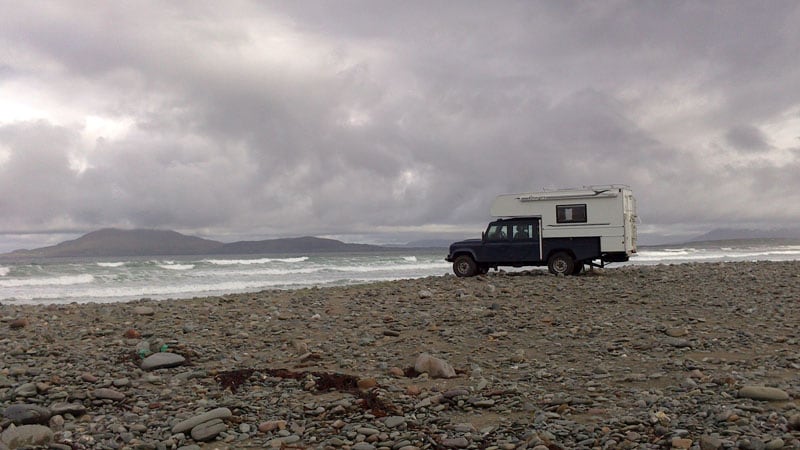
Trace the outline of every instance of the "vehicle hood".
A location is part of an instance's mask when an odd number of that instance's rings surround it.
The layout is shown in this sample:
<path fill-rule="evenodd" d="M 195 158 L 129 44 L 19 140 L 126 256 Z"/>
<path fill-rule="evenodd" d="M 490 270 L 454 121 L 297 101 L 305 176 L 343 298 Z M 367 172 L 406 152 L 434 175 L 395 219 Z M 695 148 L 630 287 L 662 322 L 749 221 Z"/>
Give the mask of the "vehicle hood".
<path fill-rule="evenodd" d="M 468 239 L 460 241 L 455 242 L 450 245 L 450 249 L 451 248 L 458 246 L 477 244 L 478 244 L 482 243 L 482 239 L 478 238 L 474 238 L 476 239 Z"/>

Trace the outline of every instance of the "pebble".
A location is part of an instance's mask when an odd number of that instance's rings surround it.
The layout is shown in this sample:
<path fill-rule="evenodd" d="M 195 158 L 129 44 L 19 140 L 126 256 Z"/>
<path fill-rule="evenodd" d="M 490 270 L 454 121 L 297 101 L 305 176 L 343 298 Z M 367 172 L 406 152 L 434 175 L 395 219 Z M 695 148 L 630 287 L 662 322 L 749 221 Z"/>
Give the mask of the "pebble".
<path fill-rule="evenodd" d="M 278 290 L 195 299 L 158 301 L 142 300 L 128 304 L 1 305 L 0 317 L 23 318 L 37 327 L 0 328 L 0 436 L 9 436 L 36 420 L 41 444 L 55 450 L 86 449 L 181 450 L 255 448 L 301 448 L 415 450 L 426 448 L 549 449 L 800 449 L 800 373 L 799 334 L 800 262 L 623 266 L 576 277 L 551 277 L 546 271 L 494 272 L 467 280 L 449 276 L 322 289 Z M 421 355 L 440 361 L 440 369 L 416 370 Z M 171 366 L 149 365 L 160 358 L 174 358 Z"/>
<path fill-rule="evenodd" d="M 106 388 L 100 388 L 92 391 L 92 396 L 98 399 L 105 399 L 115 401 L 120 401 L 125 399 L 125 393 L 121 392 L 114 389 Z"/>

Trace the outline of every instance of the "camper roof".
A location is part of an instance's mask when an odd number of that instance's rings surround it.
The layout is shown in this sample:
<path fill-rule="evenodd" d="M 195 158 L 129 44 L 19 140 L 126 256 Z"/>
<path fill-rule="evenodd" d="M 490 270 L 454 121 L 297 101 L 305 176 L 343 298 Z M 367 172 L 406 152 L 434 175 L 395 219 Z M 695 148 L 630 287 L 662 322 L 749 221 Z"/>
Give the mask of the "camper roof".
<path fill-rule="evenodd" d="M 519 201 L 532 201 L 548 199 L 563 199 L 593 197 L 614 197 L 623 189 L 630 189 L 625 185 L 592 185 L 579 188 L 550 190 L 546 190 L 539 192 L 514 194 Z"/>

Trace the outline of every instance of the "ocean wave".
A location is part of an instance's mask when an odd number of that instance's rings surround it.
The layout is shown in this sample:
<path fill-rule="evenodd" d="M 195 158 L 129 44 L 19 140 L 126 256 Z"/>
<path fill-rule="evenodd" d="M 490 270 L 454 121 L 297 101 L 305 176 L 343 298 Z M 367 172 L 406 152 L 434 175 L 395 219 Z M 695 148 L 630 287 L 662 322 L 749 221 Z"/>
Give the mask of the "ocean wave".
<path fill-rule="evenodd" d="M 409 262 L 417 262 L 418 260 L 416 256 L 405 256 L 401 258 L 404 259 L 402 260 Z"/>
<path fill-rule="evenodd" d="M 287 268 L 283 269 L 275 268 L 260 268 L 235 270 L 225 270 L 224 275 L 229 277 L 232 276 L 272 276 L 291 275 L 312 274 L 324 271 L 327 267 L 304 267 L 302 268 Z M 197 274 L 207 274 L 210 276 L 220 275 L 220 272 L 215 272 L 212 270 L 208 270 Z"/>
<path fill-rule="evenodd" d="M 159 264 L 159 268 L 160 267 L 164 269 L 181 271 L 186 270 L 190 270 L 194 268 L 196 266 L 193 264 Z"/>
<path fill-rule="evenodd" d="M 112 268 L 120 267 L 125 265 L 127 263 L 123 262 L 97 262 L 96 264 L 101 267 Z"/>
<path fill-rule="evenodd" d="M 362 273 L 388 271 L 402 271 L 427 270 L 441 268 L 446 269 L 451 266 L 445 262 L 433 262 L 431 263 L 407 264 L 375 265 L 363 266 L 336 266 L 326 267 L 327 270 L 339 272 L 351 272 Z"/>
<path fill-rule="evenodd" d="M 75 289 L 68 291 L 60 291 L 40 292 L 17 295 L 2 300 L 23 304 L 44 303 L 112 303 L 135 300 L 142 298 L 151 298 L 163 300 L 173 297 L 215 295 L 248 292 L 258 290 L 277 288 L 287 288 L 303 286 L 308 284 L 300 281 L 274 281 L 252 280 L 250 281 L 235 281 L 204 284 L 179 284 L 156 286 L 135 286 Z"/>
<path fill-rule="evenodd" d="M 203 261 L 215 265 L 242 265 L 265 264 L 273 262 L 290 263 L 306 262 L 310 258 L 304 255 L 303 257 L 283 258 L 270 258 L 248 259 L 237 259 L 233 260 L 221 259 L 207 259 Z"/>
<path fill-rule="evenodd" d="M 0 267 L 0 276 L 7 276 L 10 271 L 10 268 L 6 267 Z"/>
<path fill-rule="evenodd" d="M 64 286 L 71 285 L 86 284 L 94 282 L 95 278 L 89 274 L 83 274 L 81 275 L 72 275 L 53 277 L 42 278 L 20 279 L 0 280 L 0 287 L 12 287 L 35 286 Z"/>

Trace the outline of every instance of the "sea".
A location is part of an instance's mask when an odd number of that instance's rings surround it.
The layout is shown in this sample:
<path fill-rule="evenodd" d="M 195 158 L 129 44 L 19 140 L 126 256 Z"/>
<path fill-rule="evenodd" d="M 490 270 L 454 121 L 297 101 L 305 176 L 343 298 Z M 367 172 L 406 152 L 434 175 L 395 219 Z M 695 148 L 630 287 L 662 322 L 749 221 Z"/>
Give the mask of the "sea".
<path fill-rule="evenodd" d="M 444 260 L 447 249 L 394 250 L 385 252 L 353 254 L 267 255 L 101 258 L 56 258 L 22 261 L 0 261 L 0 304 L 48 304 L 125 302 L 145 298 L 161 300 L 210 296 L 278 289 L 339 286 L 452 274 L 451 265 Z M 639 248 L 638 254 L 628 262 L 609 266 L 671 264 L 734 261 L 785 261 L 800 260 L 800 241 L 770 240 L 725 241 Z"/>

